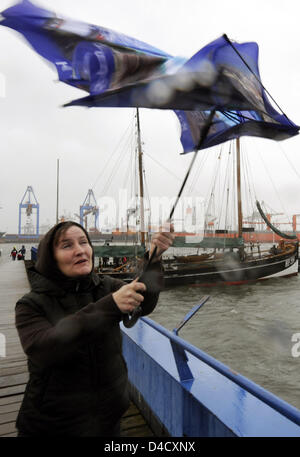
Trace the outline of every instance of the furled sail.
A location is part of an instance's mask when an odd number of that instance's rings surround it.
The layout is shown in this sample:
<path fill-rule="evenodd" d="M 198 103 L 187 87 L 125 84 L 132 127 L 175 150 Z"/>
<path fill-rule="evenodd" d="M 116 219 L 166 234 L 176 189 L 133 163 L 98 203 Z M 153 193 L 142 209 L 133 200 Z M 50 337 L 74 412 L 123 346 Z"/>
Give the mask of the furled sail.
<path fill-rule="evenodd" d="M 297 236 L 296 235 L 292 235 L 286 234 L 277 229 L 268 219 L 264 213 L 259 202 L 257 201 L 256 200 L 256 205 L 261 216 L 269 228 L 273 230 L 277 235 L 283 238 L 288 239 L 297 240 Z"/>

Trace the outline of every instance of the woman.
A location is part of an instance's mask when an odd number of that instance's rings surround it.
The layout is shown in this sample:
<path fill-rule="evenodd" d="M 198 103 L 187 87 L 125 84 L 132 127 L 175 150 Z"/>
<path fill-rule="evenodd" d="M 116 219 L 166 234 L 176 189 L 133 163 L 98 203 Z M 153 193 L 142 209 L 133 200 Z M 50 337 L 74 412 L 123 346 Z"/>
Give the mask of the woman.
<path fill-rule="evenodd" d="M 143 315 L 151 313 L 156 305 L 162 280 L 161 255 L 172 243 L 174 234 L 166 232 L 156 234 L 152 240 L 151 253 L 155 246 L 160 255 L 156 255 L 142 282 L 136 279 L 129 284 L 109 277 L 100 277 L 93 272 L 94 264 L 93 249 L 88 235 L 81 225 L 73 222 L 62 222 L 53 227 L 44 237 L 38 247 L 38 256 L 35 266 L 29 269 L 31 292 L 22 297 L 16 304 L 16 325 L 23 348 L 28 357 L 28 365 L 30 376 L 16 423 L 20 436 L 118 436 L 120 418 L 129 406 L 127 387 L 127 371 L 125 362 L 122 356 L 121 339 L 119 324 L 125 314 L 133 311 L 136 307 L 141 306 Z"/>

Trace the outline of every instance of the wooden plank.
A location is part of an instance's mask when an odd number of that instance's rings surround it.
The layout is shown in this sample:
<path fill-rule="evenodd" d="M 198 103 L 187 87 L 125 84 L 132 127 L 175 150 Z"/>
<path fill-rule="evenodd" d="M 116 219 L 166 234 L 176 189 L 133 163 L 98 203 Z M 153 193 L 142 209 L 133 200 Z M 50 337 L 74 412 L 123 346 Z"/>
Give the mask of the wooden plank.
<path fill-rule="evenodd" d="M 27 363 L 26 365 L 22 364 L 23 365 L 16 366 L 12 366 L 2 367 L 2 364 L 1 367 L 1 375 L 3 376 L 14 375 L 24 373 L 28 372 L 27 371 Z"/>
<path fill-rule="evenodd" d="M 10 404 L 19 403 L 21 402 L 23 398 L 23 394 L 19 395 L 14 395 L 0 398 L 0 410 L 2 410 L 2 406 L 8 405 Z"/>
<path fill-rule="evenodd" d="M 0 414 L 0 425 L 3 424 L 13 422 L 15 423 L 18 413 L 18 411 L 13 411 L 15 412 L 9 412 L 4 414 Z"/>
<path fill-rule="evenodd" d="M 15 336 L 9 335 L 7 335 L 4 330 L 3 334 L 5 335 L 6 341 L 6 345 L 10 348 L 14 348 L 18 350 L 22 350 L 24 352 L 21 346 L 18 334 L 13 335 Z"/>
<path fill-rule="evenodd" d="M 4 330 L 7 337 L 14 338 L 19 335 L 18 334 L 16 331 L 15 323 L 14 320 L 12 321 L 8 321 L 11 322 L 11 325 L 8 323 L 7 322 L 5 326 L 3 326 L 3 330 Z M 2 318 L 3 320 L 3 316 L 1 312 Z M 13 314 L 15 314 L 14 312 Z"/>
<path fill-rule="evenodd" d="M 17 431 L 13 433 L 4 434 L 6 435 L 1 435 L 2 438 L 9 437 L 17 437 Z"/>
<path fill-rule="evenodd" d="M 20 354 L 5 355 L 7 356 L 0 361 L 0 367 L 5 366 L 7 366 L 14 363 L 23 363 L 27 361 L 26 357 L 24 353 Z"/>
<path fill-rule="evenodd" d="M 143 425 L 145 425 L 145 421 L 141 414 L 137 414 L 137 415 L 127 417 L 122 419 L 121 425 L 121 429 L 127 429 L 137 427 Z"/>
<path fill-rule="evenodd" d="M 11 423 L 1 424 L 0 427 L 0 436 L 6 436 L 8 434 L 12 433 L 16 433 L 16 431 L 17 431 L 15 426 L 15 422 L 9 422 Z"/>
<path fill-rule="evenodd" d="M 130 406 L 123 416 L 121 420 L 121 436 L 132 437 L 149 437 L 154 435 L 152 431 L 147 424 L 144 418 L 136 406 L 132 401 Z"/>
<path fill-rule="evenodd" d="M 1 376 L 0 381 L 0 389 L 4 388 L 5 387 L 13 386 L 27 383 L 28 379 L 29 378 L 28 373 L 20 373 L 22 374 L 18 374 L 6 376 Z"/>
<path fill-rule="evenodd" d="M 21 393 L 24 393 L 26 385 L 25 384 L 23 385 L 19 385 L 15 386 L 7 387 L 0 389 L 0 398 L 2 397 L 9 396 Z"/>
<path fill-rule="evenodd" d="M 20 408 L 21 404 L 21 402 L 16 402 L 18 403 L 10 403 L 5 405 L 1 405 L 0 412 L 0 417 L 1 419 L 1 415 L 6 415 L 4 414 L 13 412 L 17 411 L 18 412 Z"/>
<path fill-rule="evenodd" d="M 137 414 L 139 414 L 139 410 L 137 408 L 134 404 L 134 403 L 131 402 L 130 406 L 126 412 L 124 413 L 123 418 Z"/>
<path fill-rule="evenodd" d="M 154 435 L 153 433 L 147 425 L 142 425 L 142 426 L 121 431 L 121 437 L 153 437 Z"/>

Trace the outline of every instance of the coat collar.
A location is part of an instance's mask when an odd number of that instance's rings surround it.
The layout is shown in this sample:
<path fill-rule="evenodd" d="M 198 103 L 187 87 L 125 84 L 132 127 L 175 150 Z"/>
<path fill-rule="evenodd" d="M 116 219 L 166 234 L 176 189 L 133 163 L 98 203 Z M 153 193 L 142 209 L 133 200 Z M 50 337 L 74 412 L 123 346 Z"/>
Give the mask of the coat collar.
<path fill-rule="evenodd" d="M 94 272 L 87 276 L 82 278 L 71 278 L 65 277 L 58 281 L 55 281 L 44 276 L 37 271 L 36 271 L 34 267 L 30 267 L 28 270 L 28 274 L 29 280 L 31 287 L 31 291 L 39 293 L 46 293 L 49 295 L 65 296 L 68 293 L 83 293 L 91 291 L 102 282 L 99 276 Z"/>

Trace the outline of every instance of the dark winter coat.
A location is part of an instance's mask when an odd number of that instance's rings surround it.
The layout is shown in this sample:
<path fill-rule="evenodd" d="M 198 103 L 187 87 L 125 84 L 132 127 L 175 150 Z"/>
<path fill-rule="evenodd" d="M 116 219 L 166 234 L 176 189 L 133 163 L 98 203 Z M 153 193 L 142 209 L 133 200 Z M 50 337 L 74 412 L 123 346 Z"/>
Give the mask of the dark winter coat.
<path fill-rule="evenodd" d="M 110 436 L 111 430 L 129 406 L 127 387 L 127 367 L 122 355 L 120 324 L 123 315 L 113 300 L 112 293 L 125 284 L 118 280 L 107 277 L 100 277 L 94 273 L 80 280 L 64 278 L 48 279 L 33 267 L 28 271 L 32 290 L 18 301 L 16 307 L 16 325 L 23 348 L 28 357 L 28 367 L 30 376 L 16 424 L 19 432 L 26 435 L 41 436 Z M 152 277 L 145 294 L 145 299 L 142 305 L 143 315 L 148 314 L 154 309 L 158 298 L 157 288 L 151 292 Z M 162 276 L 160 264 L 153 264 L 151 274 L 155 276 L 155 284 L 160 283 Z"/>

